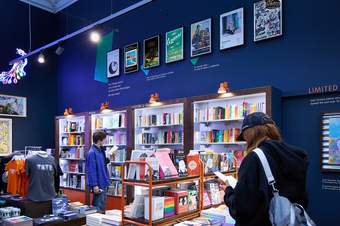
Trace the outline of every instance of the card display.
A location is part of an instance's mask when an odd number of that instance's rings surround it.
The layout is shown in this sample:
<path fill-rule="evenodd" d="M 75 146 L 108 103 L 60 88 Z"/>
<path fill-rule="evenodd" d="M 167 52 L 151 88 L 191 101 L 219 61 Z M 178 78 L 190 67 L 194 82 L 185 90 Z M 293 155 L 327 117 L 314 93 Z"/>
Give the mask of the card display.
<path fill-rule="evenodd" d="M 160 65 L 160 37 L 158 36 L 156 36 L 149 39 L 144 40 L 144 49 L 143 56 L 144 64 L 144 68 L 150 68 L 155 67 Z"/>
<path fill-rule="evenodd" d="M 129 73 L 135 72 L 139 70 L 139 47 L 138 43 L 134 43 L 134 44 L 129 45 L 124 48 L 124 71 L 126 74 Z"/>
<path fill-rule="evenodd" d="M 184 59 L 184 30 L 183 28 L 180 28 L 173 30 L 166 33 L 166 42 L 165 49 L 166 55 L 165 60 L 166 58 L 166 63 L 169 63 L 177 61 Z"/>

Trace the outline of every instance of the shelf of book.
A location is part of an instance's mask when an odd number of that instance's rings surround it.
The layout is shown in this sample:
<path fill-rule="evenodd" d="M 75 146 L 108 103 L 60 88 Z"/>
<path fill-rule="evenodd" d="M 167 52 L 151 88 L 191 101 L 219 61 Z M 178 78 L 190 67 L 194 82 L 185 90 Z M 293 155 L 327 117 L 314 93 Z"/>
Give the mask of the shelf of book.
<path fill-rule="evenodd" d="M 212 208 L 216 208 L 219 207 L 219 206 L 224 204 L 224 202 L 220 202 L 222 203 L 216 204 L 205 206 L 203 208 L 204 210 Z"/>
<path fill-rule="evenodd" d="M 144 161 L 126 161 L 123 165 L 123 172 L 122 179 L 123 190 L 125 187 L 125 185 L 130 186 L 139 186 L 143 187 L 148 188 L 148 198 L 144 199 L 149 201 L 144 205 L 148 206 L 148 220 L 144 218 L 133 218 L 125 216 L 125 204 L 126 200 L 122 199 L 122 225 L 130 224 L 135 225 L 150 225 L 171 225 L 178 222 L 182 220 L 192 219 L 199 216 L 201 208 L 202 186 L 203 171 L 202 170 L 202 163 L 200 160 L 198 163 L 199 175 L 190 176 L 182 177 L 178 177 L 163 179 L 153 180 L 153 168 L 148 162 Z M 153 211 L 152 190 L 158 188 L 191 182 L 195 181 L 197 182 L 197 205 L 195 210 L 180 212 L 172 216 L 163 217 L 163 219 L 153 220 Z M 144 166 L 147 173 L 149 179 L 145 180 L 139 180 L 125 179 L 124 169 L 131 164 Z M 188 195 L 186 192 L 186 198 Z"/>
<path fill-rule="evenodd" d="M 181 177 L 171 178 L 160 180 L 131 180 L 125 179 L 124 182 L 127 185 L 134 186 L 149 187 L 151 182 L 152 188 L 156 188 L 160 186 L 165 186 L 172 185 L 176 184 L 189 182 L 196 181 L 200 179 L 200 178 L 199 174 L 198 176 L 191 176 Z M 146 162 L 136 162 L 140 164 Z"/>
<path fill-rule="evenodd" d="M 69 116 L 56 116 L 56 159 L 58 159 L 63 174 L 60 178 L 60 187 L 64 189 L 71 200 L 85 200 L 85 192 L 86 188 L 85 183 L 85 173 L 80 173 L 85 171 L 85 160 L 86 152 L 89 148 L 89 120 L 88 113 L 80 113 Z"/>
<path fill-rule="evenodd" d="M 153 125 L 145 126 L 141 126 L 135 127 L 138 129 L 154 128 L 170 127 L 184 126 L 182 125 L 184 124 L 166 124 L 164 125 Z"/>
<path fill-rule="evenodd" d="M 143 105 L 137 106 L 133 108 L 134 118 L 134 139 L 135 149 L 147 149 L 161 147 L 175 147 L 183 150 L 184 146 L 184 105 L 185 105 L 183 100 L 175 100 L 167 103 L 162 103 L 161 106 Z"/>
<path fill-rule="evenodd" d="M 201 143 L 196 143 L 196 145 L 246 145 L 246 142 L 205 142 L 205 143 L 203 142 Z"/>
<path fill-rule="evenodd" d="M 218 177 L 213 173 L 209 173 L 204 175 L 204 180 L 214 179 Z M 223 174 L 227 176 L 231 175 L 232 176 L 233 176 L 237 175 L 237 171 L 235 170 L 227 172 L 220 172 Z"/>
<path fill-rule="evenodd" d="M 182 143 L 171 143 L 157 144 L 158 143 L 154 144 L 149 144 L 149 143 L 147 144 L 136 144 L 136 146 L 181 146 L 184 144 Z"/>
<path fill-rule="evenodd" d="M 212 120 L 198 121 L 194 122 L 197 124 L 198 123 L 202 123 L 204 124 L 209 123 L 224 122 L 233 122 L 242 121 L 245 119 L 243 118 L 235 118 L 233 119 L 218 119 Z"/>

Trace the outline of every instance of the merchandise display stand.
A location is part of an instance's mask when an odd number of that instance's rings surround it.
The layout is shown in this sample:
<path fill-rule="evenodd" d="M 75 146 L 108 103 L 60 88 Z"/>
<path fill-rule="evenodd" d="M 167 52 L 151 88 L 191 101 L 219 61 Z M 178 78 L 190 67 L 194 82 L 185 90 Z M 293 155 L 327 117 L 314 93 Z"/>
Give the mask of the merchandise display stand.
<path fill-rule="evenodd" d="M 108 164 L 108 168 L 111 184 L 108 189 L 108 195 L 107 208 L 109 209 L 120 208 L 119 203 L 121 203 L 122 191 L 122 178 L 121 180 L 122 172 L 122 165 L 125 160 L 129 157 L 130 151 L 129 145 L 130 141 L 129 136 L 129 127 L 130 117 L 128 109 L 122 109 L 118 110 L 106 110 L 99 112 L 95 113 L 91 113 L 91 138 L 93 133 L 97 131 L 104 131 L 107 135 L 106 139 L 103 146 L 106 148 L 106 151 L 110 151 L 114 146 L 117 150 L 114 159 L 110 159 L 110 163 Z M 88 199 L 92 201 L 92 194 L 87 194 Z M 123 195 L 126 197 L 126 194 Z"/>
<path fill-rule="evenodd" d="M 202 161 L 199 165 L 200 171 L 200 175 L 194 176 L 180 177 L 161 180 L 152 180 L 153 171 L 151 166 L 147 162 L 143 161 L 126 161 L 123 165 L 123 169 L 125 169 L 128 165 L 132 164 L 143 165 L 147 166 L 148 170 L 149 180 L 135 180 L 125 179 L 125 175 L 123 170 L 122 182 L 124 190 L 125 185 L 128 186 L 139 186 L 143 187 L 148 188 L 149 207 L 148 208 L 149 211 L 148 216 L 150 216 L 148 220 L 141 218 L 136 219 L 127 217 L 125 215 L 125 206 L 126 204 L 124 199 L 122 199 L 121 207 L 122 211 L 122 225 L 129 225 L 129 224 L 141 226 L 162 225 L 171 225 L 180 222 L 180 221 L 192 219 L 199 216 L 202 208 L 202 184 L 203 179 L 202 175 L 204 175 L 202 169 Z M 192 182 L 197 180 L 198 184 L 198 208 L 197 210 L 180 214 L 154 221 L 153 222 L 152 215 L 153 217 L 152 208 L 152 190 L 160 187 L 178 185 L 176 184 Z"/>
<path fill-rule="evenodd" d="M 56 159 L 58 159 L 61 168 L 64 173 L 60 180 L 60 186 L 71 201 L 79 201 L 84 203 L 86 202 L 85 193 L 86 188 L 85 177 L 86 179 L 85 170 L 86 153 L 90 147 L 89 126 L 90 128 L 88 113 L 82 113 L 74 115 L 56 117 Z"/>

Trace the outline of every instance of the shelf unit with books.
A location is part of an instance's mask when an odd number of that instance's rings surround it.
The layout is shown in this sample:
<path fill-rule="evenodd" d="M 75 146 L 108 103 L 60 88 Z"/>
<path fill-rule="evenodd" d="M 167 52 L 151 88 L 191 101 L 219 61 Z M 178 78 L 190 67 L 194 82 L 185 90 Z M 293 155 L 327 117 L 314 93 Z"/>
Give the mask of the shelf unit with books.
<path fill-rule="evenodd" d="M 188 135 L 189 127 L 186 113 L 190 110 L 190 105 L 188 99 L 184 98 L 160 102 L 156 104 L 145 104 L 132 107 L 133 111 L 133 117 L 134 121 L 133 125 L 134 137 L 134 148 L 138 150 L 154 150 L 160 148 L 167 148 L 183 150 L 188 144 L 184 138 Z"/>
<path fill-rule="evenodd" d="M 90 113 L 91 117 L 91 137 L 95 132 L 100 131 L 104 131 L 107 136 L 103 146 L 105 149 L 106 153 L 109 153 L 111 149 L 116 149 L 114 157 L 111 156 L 110 163 L 107 165 L 109 173 L 109 177 L 111 182 L 110 186 L 108 188 L 108 207 L 113 203 L 119 203 L 122 196 L 122 188 L 121 177 L 122 163 L 127 159 L 128 155 L 128 147 L 129 142 L 128 137 L 130 120 L 129 122 L 129 113 L 128 109 L 120 109 L 118 110 L 106 110 L 99 112 L 94 112 Z M 89 200 L 91 200 L 91 196 L 89 193 L 87 196 Z M 127 195 L 125 193 L 124 197 Z"/>
<path fill-rule="evenodd" d="M 129 224 L 142 226 L 159 225 L 172 225 L 181 221 L 186 220 L 192 219 L 199 216 L 201 208 L 202 178 L 203 173 L 201 165 L 201 162 L 199 162 L 199 174 L 192 176 L 181 177 L 177 177 L 165 179 L 153 179 L 154 173 L 152 167 L 148 162 L 144 161 L 126 161 L 123 165 L 124 169 L 131 164 L 135 165 L 144 166 L 143 167 L 148 175 L 147 179 L 143 180 L 126 179 L 124 172 L 122 181 L 123 185 L 132 186 L 139 186 L 147 188 L 147 196 L 143 197 L 144 203 L 143 209 L 146 205 L 148 211 L 145 216 L 151 216 L 146 219 L 142 217 L 134 218 L 130 216 L 126 216 L 125 209 L 126 202 L 127 201 L 123 200 L 121 205 L 122 213 L 122 225 L 129 225 Z M 165 187 L 175 187 L 179 184 L 191 183 L 189 182 L 193 182 L 197 183 L 197 196 L 198 200 L 196 209 L 192 210 L 189 209 L 183 212 L 174 215 L 161 217 L 161 219 L 153 220 L 153 216 L 155 215 L 153 207 L 153 203 L 155 196 L 153 196 L 153 190 L 161 189 Z M 166 206 L 164 203 L 163 205 L 165 209 L 160 211 L 166 211 Z M 185 195 L 188 199 L 188 194 Z M 139 206 L 138 208 L 143 208 Z"/>
<path fill-rule="evenodd" d="M 236 140 L 237 136 L 239 135 L 243 120 L 246 115 L 256 111 L 260 111 L 272 116 L 277 123 L 280 124 L 280 113 L 281 93 L 273 87 L 258 87 L 260 88 L 246 89 L 224 94 L 215 94 L 204 96 L 200 96 L 191 98 L 192 102 L 193 136 L 193 149 L 203 151 L 208 150 L 212 150 L 219 153 L 233 154 L 238 160 L 238 164 L 239 166 L 244 156 L 244 151 L 246 147 L 246 142 L 240 142 Z"/>
<path fill-rule="evenodd" d="M 89 119 L 87 113 L 82 113 L 78 114 L 65 116 L 56 116 L 56 157 L 58 160 L 63 173 L 63 174 L 60 178 L 60 186 L 68 197 L 73 201 L 80 201 L 85 203 L 85 192 L 86 188 L 85 177 L 85 164 L 86 152 L 88 149 L 90 144 L 89 135 Z"/>

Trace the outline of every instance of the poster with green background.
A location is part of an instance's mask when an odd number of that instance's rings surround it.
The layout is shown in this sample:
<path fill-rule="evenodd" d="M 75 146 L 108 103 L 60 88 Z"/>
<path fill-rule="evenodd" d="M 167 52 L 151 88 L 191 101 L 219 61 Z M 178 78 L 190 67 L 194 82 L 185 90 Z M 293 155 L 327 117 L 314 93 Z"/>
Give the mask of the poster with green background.
<path fill-rule="evenodd" d="M 184 35 L 183 28 L 179 28 L 172 31 L 167 32 L 166 35 L 166 63 L 169 63 L 181 60 L 184 58 L 184 54 L 183 35 Z"/>

